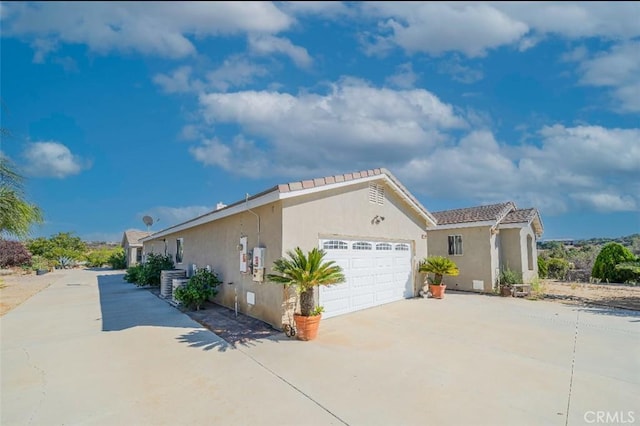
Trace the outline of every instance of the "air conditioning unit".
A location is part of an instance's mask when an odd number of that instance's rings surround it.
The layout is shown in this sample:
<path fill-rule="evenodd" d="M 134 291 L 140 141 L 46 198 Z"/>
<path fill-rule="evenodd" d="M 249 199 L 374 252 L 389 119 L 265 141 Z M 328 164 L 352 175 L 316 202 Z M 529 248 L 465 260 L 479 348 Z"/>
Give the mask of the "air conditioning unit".
<path fill-rule="evenodd" d="M 172 301 L 171 299 L 172 304 L 176 305 L 176 306 L 180 305 L 180 303 L 175 297 L 175 293 L 176 289 L 187 284 L 189 280 L 181 278 L 182 279 L 173 279 L 172 282 Z"/>

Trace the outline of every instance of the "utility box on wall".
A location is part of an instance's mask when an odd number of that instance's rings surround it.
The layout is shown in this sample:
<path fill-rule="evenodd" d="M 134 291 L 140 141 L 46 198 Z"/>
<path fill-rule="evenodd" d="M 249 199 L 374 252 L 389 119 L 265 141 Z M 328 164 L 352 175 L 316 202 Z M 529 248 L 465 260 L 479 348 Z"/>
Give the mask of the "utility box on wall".
<path fill-rule="evenodd" d="M 264 281 L 265 259 L 265 247 L 255 247 L 253 250 L 252 255 L 253 277 L 253 281 L 260 282 Z"/>

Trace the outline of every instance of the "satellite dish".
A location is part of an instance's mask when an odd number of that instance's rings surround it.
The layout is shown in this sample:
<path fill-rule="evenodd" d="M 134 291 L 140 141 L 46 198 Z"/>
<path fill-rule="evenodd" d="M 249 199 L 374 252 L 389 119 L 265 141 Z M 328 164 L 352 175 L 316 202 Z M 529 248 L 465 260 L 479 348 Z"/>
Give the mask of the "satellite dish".
<path fill-rule="evenodd" d="M 143 222 L 147 227 L 147 231 L 149 228 L 149 227 L 153 225 L 154 221 L 152 217 L 147 215 L 142 218 Z"/>

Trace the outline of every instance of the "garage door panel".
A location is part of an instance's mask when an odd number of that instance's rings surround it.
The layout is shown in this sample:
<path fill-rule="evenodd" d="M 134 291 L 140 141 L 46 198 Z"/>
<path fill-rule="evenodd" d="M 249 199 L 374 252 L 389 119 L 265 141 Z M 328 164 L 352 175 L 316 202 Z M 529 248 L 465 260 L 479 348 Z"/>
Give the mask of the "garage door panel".
<path fill-rule="evenodd" d="M 385 242 L 366 240 L 334 240 L 329 243 L 325 240 L 320 240 L 320 247 L 324 247 L 327 253 L 326 260 L 333 260 L 342 267 L 346 282 L 337 286 L 321 287 L 320 292 L 320 303 L 325 309 L 325 318 L 375 306 L 413 296 L 413 287 L 411 283 L 411 267 L 412 255 L 409 244 L 397 242 Z"/>
<path fill-rule="evenodd" d="M 356 257 L 351 259 L 351 268 L 356 270 L 359 269 L 367 269 L 373 268 L 374 264 L 374 260 L 371 258 Z"/>

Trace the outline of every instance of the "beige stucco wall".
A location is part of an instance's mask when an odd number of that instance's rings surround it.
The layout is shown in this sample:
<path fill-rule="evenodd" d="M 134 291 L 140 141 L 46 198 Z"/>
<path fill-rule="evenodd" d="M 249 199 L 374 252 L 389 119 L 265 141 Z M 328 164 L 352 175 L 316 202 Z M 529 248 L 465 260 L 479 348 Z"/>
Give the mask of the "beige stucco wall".
<path fill-rule="evenodd" d="M 224 283 L 218 287 L 219 292 L 215 299 L 216 302 L 233 309 L 237 290 L 239 311 L 248 315 L 262 320 L 280 329 L 282 322 L 283 286 L 266 282 L 254 282 L 250 274 L 241 273 L 238 246 L 242 234 L 248 237 L 247 245 L 250 250 L 257 246 L 266 247 L 265 264 L 270 265 L 282 255 L 282 211 L 280 202 L 275 202 L 252 210 L 260 217 L 260 243 L 258 243 L 258 224 L 256 216 L 246 211 L 186 230 L 170 234 L 155 240 L 144 243 L 145 252 L 164 253 L 164 243 L 161 238 L 166 238 L 168 245 L 168 252 L 175 260 L 176 238 L 183 238 L 183 263 L 175 264 L 177 268 L 190 270 L 192 262 L 200 268 L 210 265 Z M 255 305 L 247 304 L 247 292 L 253 292 L 255 296 Z"/>
<path fill-rule="evenodd" d="M 364 182 L 350 187 L 344 187 L 333 190 L 283 200 L 283 249 L 288 250 L 299 246 L 305 251 L 318 247 L 319 239 L 330 237 L 373 239 L 384 240 L 397 240 L 407 242 L 411 245 L 414 255 L 413 266 L 415 295 L 422 284 L 416 272 L 417 261 L 427 255 L 427 243 L 422 237 L 425 232 L 426 222 L 389 187 L 385 185 L 385 200 L 383 206 L 369 202 L 369 182 Z M 375 215 L 384 216 L 385 220 L 376 225 L 371 223 Z"/>
<path fill-rule="evenodd" d="M 537 259 L 536 236 L 531 226 L 521 226 L 523 227 L 505 228 L 500 228 L 500 237 L 502 241 L 501 262 L 501 267 L 507 267 L 521 274 L 524 283 L 529 283 L 538 277 L 537 268 Z M 531 249 L 532 260 L 531 269 L 529 269 L 529 249 Z M 527 247 L 530 240 L 531 248 Z M 527 236 L 531 236 L 529 241 Z"/>
<path fill-rule="evenodd" d="M 491 292 L 493 288 L 494 272 L 496 261 L 492 259 L 492 253 L 496 253 L 495 240 L 491 234 L 489 226 L 436 230 L 428 230 L 429 256 L 443 256 L 455 261 L 461 273 L 455 277 L 445 277 L 444 281 L 448 288 L 469 291 L 473 291 L 473 280 L 483 280 L 483 292 Z M 448 239 L 449 235 L 462 235 L 463 255 L 448 255 Z"/>
<path fill-rule="evenodd" d="M 509 229 L 500 229 L 501 247 L 502 245 L 501 258 L 501 268 L 508 268 L 519 273 L 522 273 L 522 249 L 521 244 L 520 229 L 516 228 L 511 228 Z"/>

